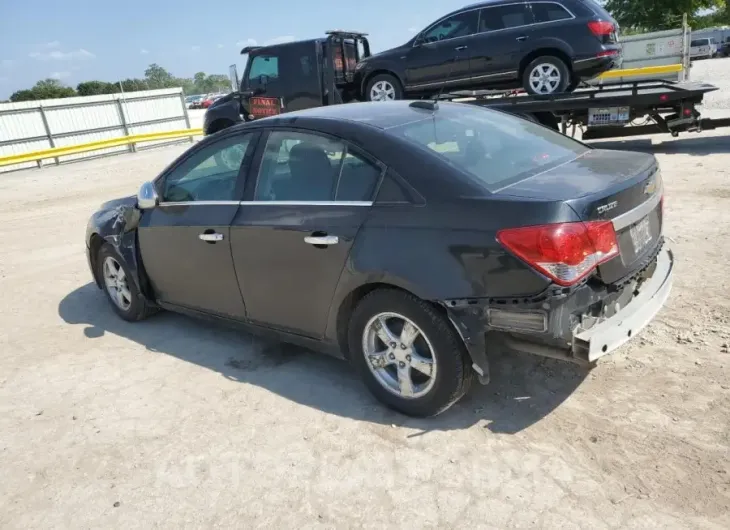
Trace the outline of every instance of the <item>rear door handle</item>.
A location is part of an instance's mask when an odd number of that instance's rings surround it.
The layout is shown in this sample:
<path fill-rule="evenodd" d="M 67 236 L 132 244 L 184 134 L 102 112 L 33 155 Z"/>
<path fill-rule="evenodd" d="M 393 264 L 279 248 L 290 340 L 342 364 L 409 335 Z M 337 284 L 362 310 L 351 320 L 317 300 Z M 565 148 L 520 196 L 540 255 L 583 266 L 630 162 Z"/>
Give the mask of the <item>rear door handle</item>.
<path fill-rule="evenodd" d="M 224 235 L 219 233 L 213 232 L 211 233 L 203 233 L 198 236 L 200 240 L 207 242 L 214 242 L 221 241 L 224 239 Z"/>
<path fill-rule="evenodd" d="M 516 40 L 522 42 L 526 41 L 528 38 L 528 36 L 523 36 L 525 35 L 518 37 L 517 36 Z"/>
<path fill-rule="evenodd" d="M 463 45 L 459 46 L 458 46 L 454 49 L 457 51 L 463 51 L 469 48 L 467 47 L 469 46 Z"/>
<path fill-rule="evenodd" d="M 338 236 L 326 235 L 328 236 L 306 236 L 304 239 L 305 243 L 312 245 L 325 245 L 325 246 L 338 244 L 339 240 Z"/>

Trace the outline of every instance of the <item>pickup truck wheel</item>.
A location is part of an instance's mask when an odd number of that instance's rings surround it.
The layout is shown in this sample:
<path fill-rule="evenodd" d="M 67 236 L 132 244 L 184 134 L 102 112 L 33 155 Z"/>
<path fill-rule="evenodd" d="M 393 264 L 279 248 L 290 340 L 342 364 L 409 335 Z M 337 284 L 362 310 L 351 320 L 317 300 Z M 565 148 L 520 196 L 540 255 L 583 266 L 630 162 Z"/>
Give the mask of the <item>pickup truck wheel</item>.
<path fill-rule="evenodd" d="M 390 408 L 410 416 L 423 417 L 434 416 L 446 410 L 460 399 L 469 389 L 473 376 L 468 354 L 460 338 L 447 318 L 433 306 L 408 293 L 393 289 L 378 289 L 365 296 L 357 306 L 350 321 L 348 336 L 351 358 L 372 394 Z"/>
<path fill-rule="evenodd" d="M 535 59 L 527 65 L 523 73 L 523 88 L 530 94 L 546 95 L 564 92 L 568 86 L 571 80 L 570 71 L 563 61 L 557 57 L 553 56 L 542 56 Z"/>
<path fill-rule="evenodd" d="M 394 76 L 390 74 L 378 74 L 371 79 L 367 84 L 365 94 L 367 101 L 390 101 L 403 99 L 403 89 L 398 79 Z"/>
<path fill-rule="evenodd" d="M 99 268 L 98 274 L 108 299 L 115 313 L 123 319 L 129 321 L 140 321 L 157 312 L 157 308 L 151 305 L 143 295 L 137 289 L 130 272 L 117 252 L 111 244 L 105 243 L 99 250 L 97 262 Z"/>

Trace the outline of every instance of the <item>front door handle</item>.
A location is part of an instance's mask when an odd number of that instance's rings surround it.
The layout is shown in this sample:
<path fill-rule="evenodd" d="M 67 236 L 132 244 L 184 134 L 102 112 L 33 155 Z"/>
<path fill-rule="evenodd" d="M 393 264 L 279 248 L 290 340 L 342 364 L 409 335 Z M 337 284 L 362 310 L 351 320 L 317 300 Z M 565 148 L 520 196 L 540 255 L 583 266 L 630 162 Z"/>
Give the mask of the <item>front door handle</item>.
<path fill-rule="evenodd" d="M 467 47 L 469 46 L 463 45 L 459 46 L 458 46 L 454 49 L 457 51 L 463 51 L 469 48 Z"/>
<path fill-rule="evenodd" d="M 338 244 L 339 240 L 338 236 L 327 235 L 325 236 L 306 236 L 304 239 L 305 243 L 312 245 L 322 245 L 326 246 Z"/>
<path fill-rule="evenodd" d="M 212 243 L 224 240 L 224 235 L 219 233 L 213 232 L 207 232 L 198 235 L 199 239 L 206 242 Z"/>
<path fill-rule="evenodd" d="M 523 42 L 527 40 L 528 38 L 528 36 L 524 35 L 516 38 L 517 41 Z"/>

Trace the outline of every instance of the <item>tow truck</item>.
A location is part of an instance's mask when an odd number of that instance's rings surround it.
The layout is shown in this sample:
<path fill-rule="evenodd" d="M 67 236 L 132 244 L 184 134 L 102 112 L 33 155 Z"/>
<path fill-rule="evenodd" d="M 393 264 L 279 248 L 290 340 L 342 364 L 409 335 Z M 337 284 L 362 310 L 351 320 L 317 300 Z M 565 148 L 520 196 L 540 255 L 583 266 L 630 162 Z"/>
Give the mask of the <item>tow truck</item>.
<path fill-rule="evenodd" d="M 701 82 L 678 82 L 645 80 L 631 83 L 618 82 L 580 88 L 572 92 L 549 95 L 528 95 L 520 91 L 497 91 L 493 90 L 444 92 L 431 99 L 457 101 L 513 113 L 573 136 L 579 127 L 584 140 L 601 139 L 663 133 L 677 137 L 681 132 L 697 132 L 730 126 L 730 119 L 716 119 L 702 118 L 697 108 L 706 94 L 718 90 L 716 86 Z M 372 53 L 366 32 L 335 30 L 326 32 L 326 37 L 266 46 L 243 47 L 241 54 L 248 54 L 248 59 L 241 81 L 233 69 L 234 91 L 215 102 L 206 112 L 203 126 L 204 134 L 209 135 L 238 123 L 318 106 L 344 104 L 362 100 L 362 83 L 357 74 L 357 64 Z"/>

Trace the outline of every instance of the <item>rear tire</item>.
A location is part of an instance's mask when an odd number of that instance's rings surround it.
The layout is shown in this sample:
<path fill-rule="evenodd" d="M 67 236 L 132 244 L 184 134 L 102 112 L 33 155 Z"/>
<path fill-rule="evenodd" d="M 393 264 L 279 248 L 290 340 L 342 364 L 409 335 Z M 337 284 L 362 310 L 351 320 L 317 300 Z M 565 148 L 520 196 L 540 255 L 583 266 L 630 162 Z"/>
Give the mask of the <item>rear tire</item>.
<path fill-rule="evenodd" d="M 566 89 L 571 81 L 571 73 L 567 66 L 560 58 L 553 56 L 540 56 L 529 63 L 526 67 L 522 75 L 522 81 L 523 87 L 528 94 L 549 95 L 565 92 Z"/>
<path fill-rule="evenodd" d="M 371 393 L 386 406 L 409 416 L 422 417 L 434 416 L 448 409 L 466 394 L 473 379 L 473 372 L 465 346 L 448 319 L 433 306 L 406 292 L 394 289 L 378 289 L 365 296 L 355 308 L 347 331 L 350 357 Z"/>
<path fill-rule="evenodd" d="M 158 311 L 138 290 L 132 275 L 124 261 L 112 245 L 104 243 L 99 250 L 97 261 L 97 274 L 103 289 L 115 313 L 124 320 L 132 322 L 145 319 Z"/>
<path fill-rule="evenodd" d="M 364 94 L 366 101 L 391 101 L 403 99 L 404 93 L 402 86 L 398 78 L 391 74 L 379 74 L 370 79 L 366 86 Z"/>

